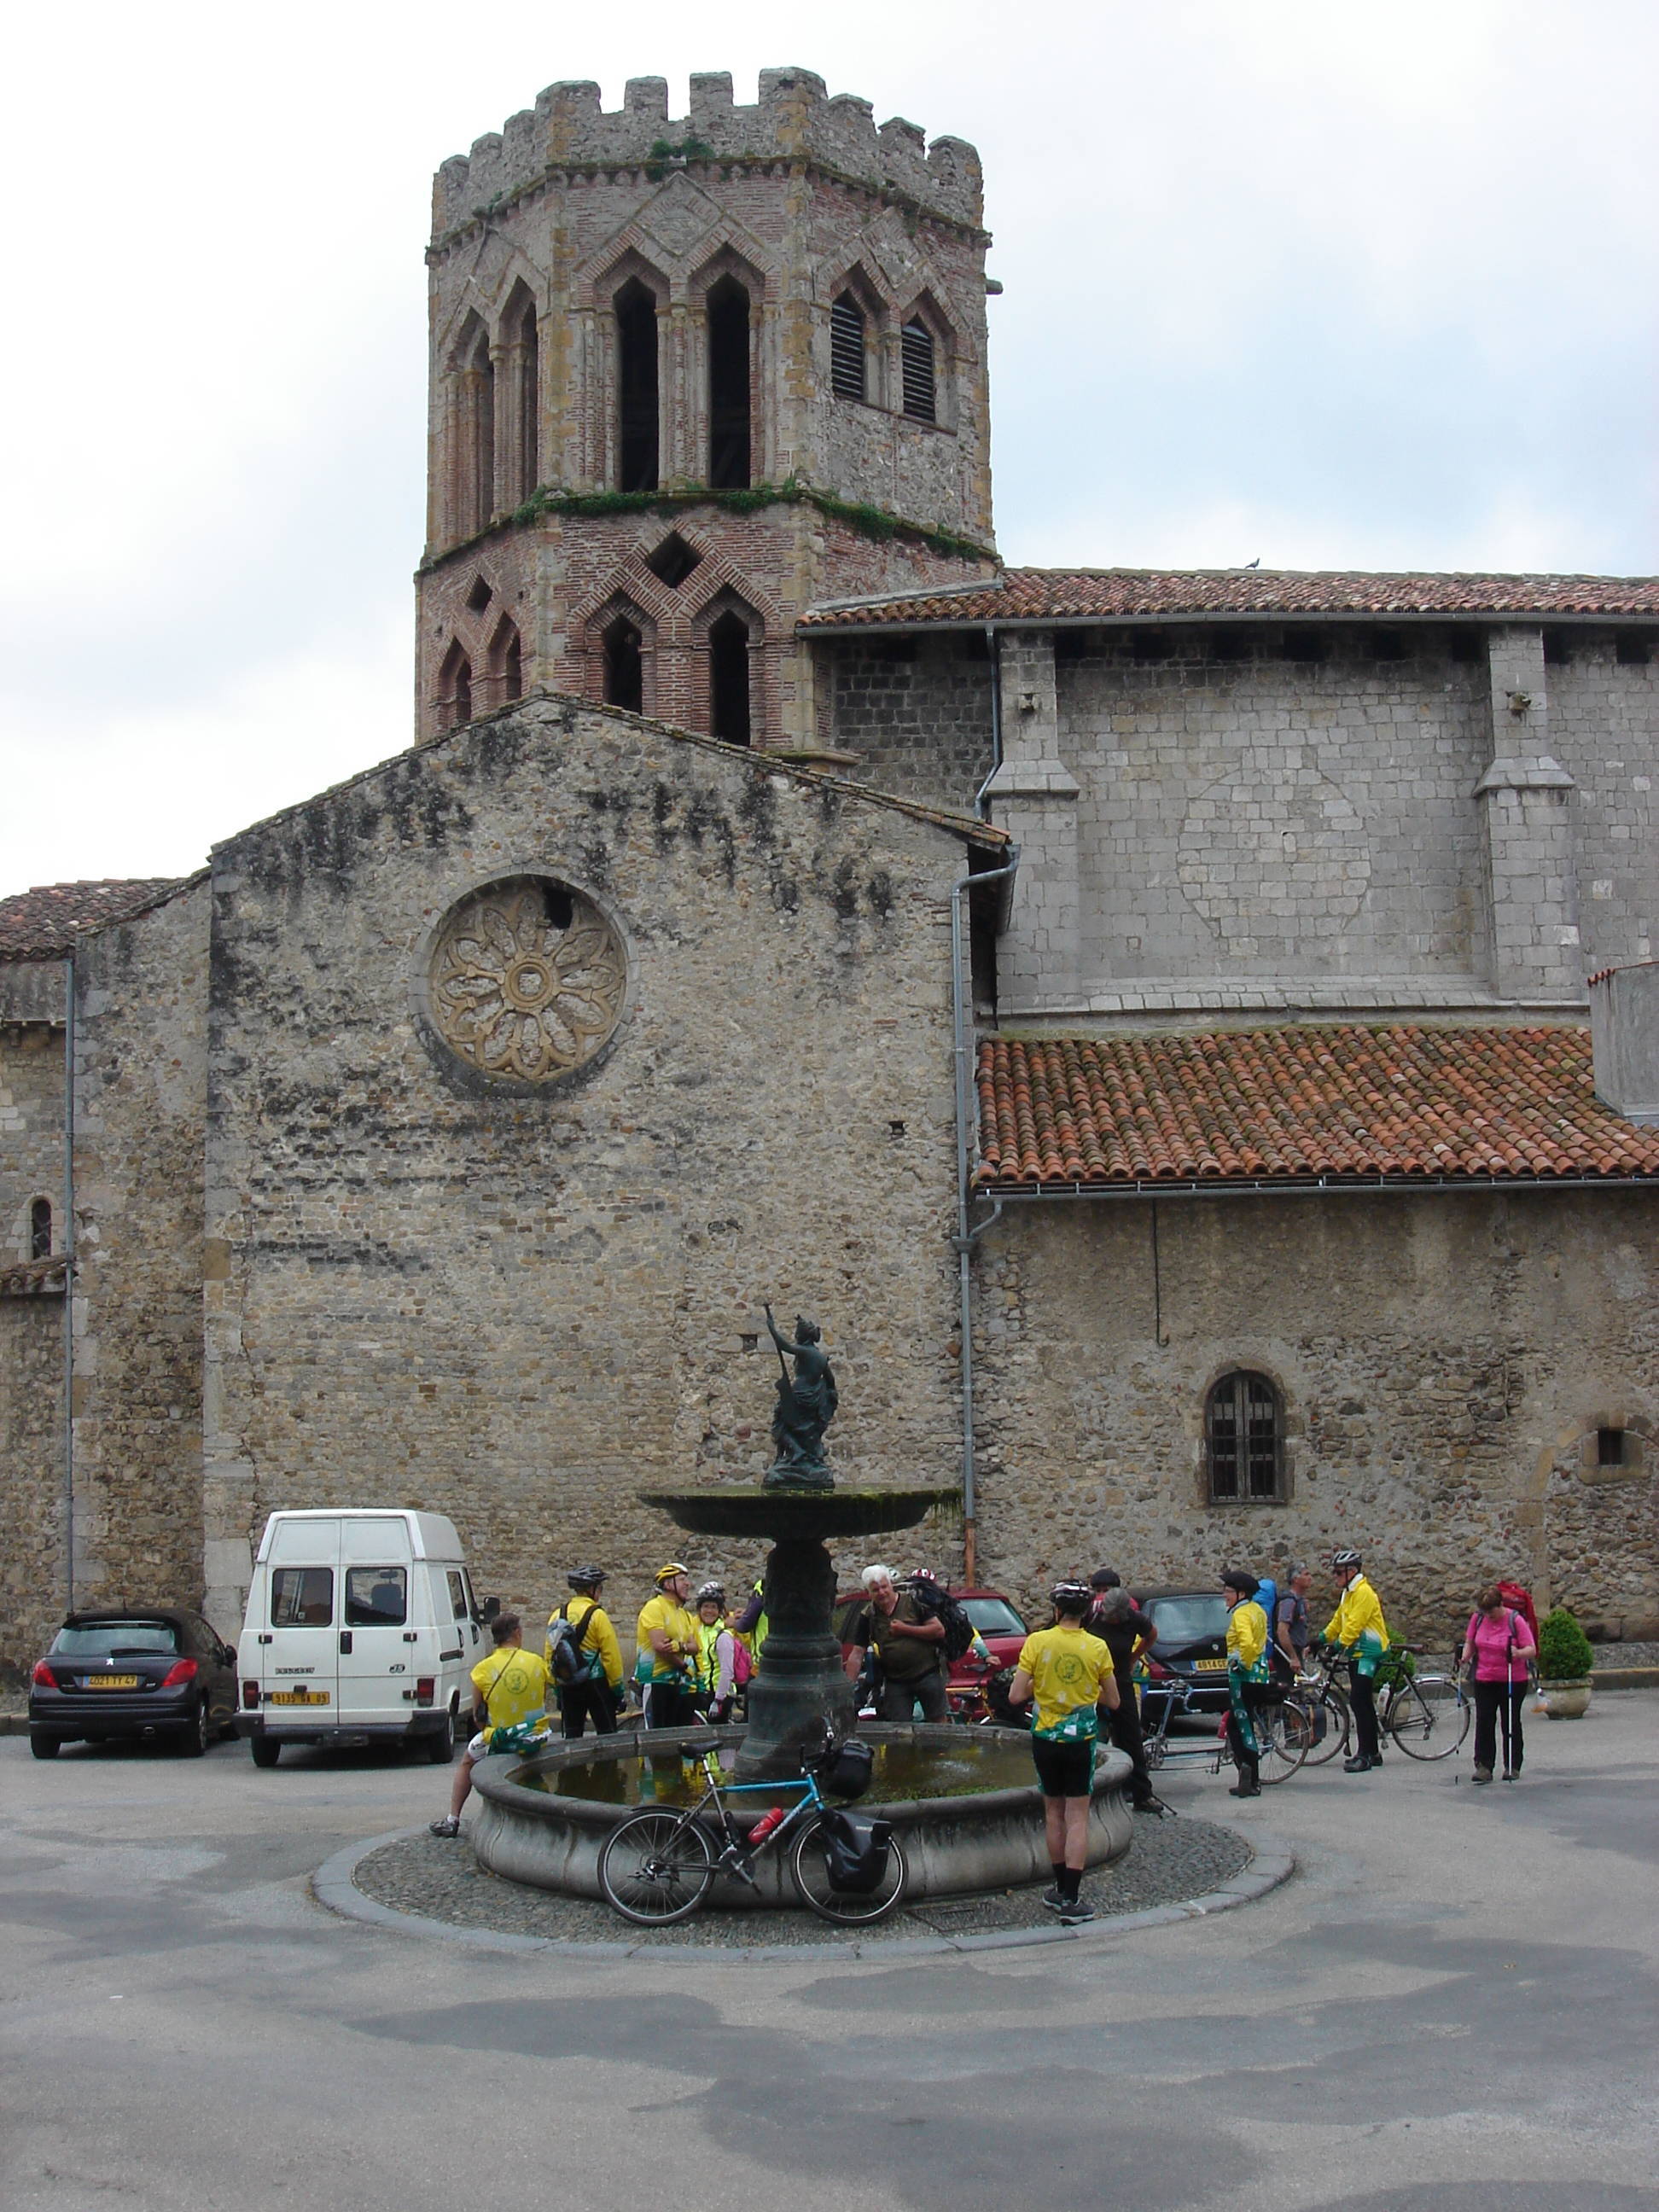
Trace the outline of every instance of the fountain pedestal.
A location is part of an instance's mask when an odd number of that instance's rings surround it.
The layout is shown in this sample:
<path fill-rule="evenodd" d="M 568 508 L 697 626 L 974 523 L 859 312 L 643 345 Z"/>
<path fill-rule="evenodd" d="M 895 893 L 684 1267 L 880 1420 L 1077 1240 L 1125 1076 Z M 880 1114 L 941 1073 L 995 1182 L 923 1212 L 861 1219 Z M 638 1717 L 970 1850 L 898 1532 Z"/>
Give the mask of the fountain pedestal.
<path fill-rule="evenodd" d="M 885 1533 L 917 1525 L 935 1505 L 956 1501 L 958 1492 L 950 1489 L 798 1491 L 730 1487 L 646 1495 L 644 1502 L 667 1512 L 679 1527 L 693 1534 L 771 1540 L 764 1583 L 768 1629 L 762 1666 L 749 1687 L 749 1725 L 737 1758 L 738 1775 L 745 1781 L 799 1775 L 801 1751 L 817 1745 L 827 1720 L 840 1735 L 849 1732 L 856 1717 L 854 1686 L 846 1675 L 831 1620 L 836 1582 L 825 1540 Z"/>

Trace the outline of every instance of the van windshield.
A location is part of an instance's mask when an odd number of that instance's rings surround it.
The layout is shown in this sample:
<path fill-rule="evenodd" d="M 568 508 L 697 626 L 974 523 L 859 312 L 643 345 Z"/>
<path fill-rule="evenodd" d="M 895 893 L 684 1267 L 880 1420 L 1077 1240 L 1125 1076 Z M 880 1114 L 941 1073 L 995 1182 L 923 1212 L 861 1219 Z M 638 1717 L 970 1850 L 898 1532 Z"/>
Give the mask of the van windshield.
<path fill-rule="evenodd" d="M 179 1650 L 179 1632 L 173 1623 L 154 1620 L 108 1620 L 59 1629 L 51 1649 L 55 1655 L 82 1656 L 108 1656 L 116 1652 L 171 1655 Z"/>

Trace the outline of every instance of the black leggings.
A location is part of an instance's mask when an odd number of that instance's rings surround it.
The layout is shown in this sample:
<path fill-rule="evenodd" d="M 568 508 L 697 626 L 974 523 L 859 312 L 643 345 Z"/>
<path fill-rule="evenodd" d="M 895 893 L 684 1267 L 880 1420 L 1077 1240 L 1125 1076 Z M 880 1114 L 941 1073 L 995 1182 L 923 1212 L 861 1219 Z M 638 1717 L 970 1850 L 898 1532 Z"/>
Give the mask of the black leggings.
<path fill-rule="evenodd" d="M 1351 1662 L 1348 1668 L 1349 1700 L 1354 1720 L 1358 1757 L 1374 1761 L 1380 1757 L 1380 1744 L 1375 1699 L 1374 1680 L 1370 1674 L 1362 1674 L 1357 1663 Z"/>
<path fill-rule="evenodd" d="M 591 1717 L 599 1734 L 614 1733 L 617 1727 L 617 1698 L 607 1680 L 600 1679 L 560 1686 L 557 1694 L 562 1721 L 562 1734 L 567 1740 L 582 1737 L 587 1719 Z"/>
<path fill-rule="evenodd" d="M 1500 1717 L 1507 1718 L 1505 1769 L 1512 1774 L 1522 1771 L 1523 1747 L 1522 1715 L 1528 1686 L 1524 1680 L 1519 1683 L 1476 1680 L 1471 1686 L 1474 1709 L 1474 1764 L 1491 1773 L 1497 1768 L 1496 1753 Z"/>

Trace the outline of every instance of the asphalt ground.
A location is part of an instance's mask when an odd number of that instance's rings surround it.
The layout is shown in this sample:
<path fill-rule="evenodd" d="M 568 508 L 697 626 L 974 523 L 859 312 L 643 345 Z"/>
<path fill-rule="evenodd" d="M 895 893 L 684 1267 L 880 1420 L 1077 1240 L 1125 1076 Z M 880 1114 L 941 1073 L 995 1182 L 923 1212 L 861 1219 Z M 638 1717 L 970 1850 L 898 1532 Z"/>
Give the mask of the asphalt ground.
<path fill-rule="evenodd" d="M 416 1824 L 440 1808 L 446 1774 L 369 1755 L 293 1754 L 264 1774 L 231 1745 L 199 1761 L 108 1748 L 34 1763 L 22 1739 L 0 1741 L 0 2203 L 10 2212 L 335 2206 L 402 2212 L 554 2203 L 634 2212 L 648 2202 L 811 2212 L 977 2212 L 1048 2203 L 1237 2212 L 1659 2212 L 1659 1700 L 1604 1692 L 1583 1722 L 1534 1723 L 1523 1781 L 1474 1790 L 1468 1759 L 1351 1778 L 1326 1767 L 1238 1807 L 1206 1772 L 1165 1774 L 1162 1792 L 1184 1811 L 1236 1825 L 1261 1851 L 1293 1850 L 1299 1871 L 1264 1899 L 1216 1917 L 1088 1932 L 1068 1945 L 897 1960 L 764 1961 L 701 1950 L 616 1960 L 480 1950 L 337 1918 L 310 1895 L 313 1870 L 356 1842 Z"/>

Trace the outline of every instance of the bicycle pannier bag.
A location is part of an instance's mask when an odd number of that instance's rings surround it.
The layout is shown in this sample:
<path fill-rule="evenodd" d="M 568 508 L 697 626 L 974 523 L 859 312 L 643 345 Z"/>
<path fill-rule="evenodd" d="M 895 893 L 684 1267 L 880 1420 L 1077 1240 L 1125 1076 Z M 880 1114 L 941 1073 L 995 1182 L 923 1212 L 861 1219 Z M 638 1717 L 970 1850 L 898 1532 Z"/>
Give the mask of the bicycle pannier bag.
<path fill-rule="evenodd" d="M 871 1785 L 873 1754 L 870 1747 L 860 1740 L 850 1738 L 842 1742 L 819 1778 L 821 1788 L 829 1795 L 854 1800 L 863 1796 Z"/>
<path fill-rule="evenodd" d="M 847 1895 L 869 1895 L 876 1890 L 886 1875 L 890 1854 L 890 1824 L 884 1820 L 866 1820 L 841 1811 L 828 1811 L 821 1819 L 821 1832 L 825 1841 L 828 1871 L 832 1887 Z"/>

